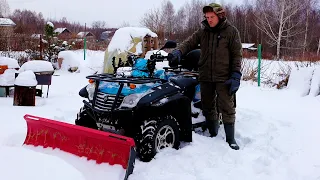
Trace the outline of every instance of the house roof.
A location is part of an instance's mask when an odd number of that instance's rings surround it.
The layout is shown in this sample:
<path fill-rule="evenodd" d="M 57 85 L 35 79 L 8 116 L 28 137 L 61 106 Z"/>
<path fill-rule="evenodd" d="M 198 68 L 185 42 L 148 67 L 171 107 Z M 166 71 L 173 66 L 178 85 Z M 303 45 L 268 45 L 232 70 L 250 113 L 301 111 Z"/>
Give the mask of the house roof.
<path fill-rule="evenodd" d="M 66 30 L 69 32 L 71 32 L 66 28 L 58 28 L 54 30 L 54 33 L 58 33 L 59 34 Z"/>
<path fill-rule="evenodd" d="M 252 48 L 252 46 L 256 45 L 253 43 L 242 43 L 242 47 L 243 49 L 247 49 Z"/>
<path fill-rule="evenodd" d="M 94 35 L 90 32 L 80 32 L 76 35 L 81 38 L 87 36 L 92 36 Z"/>
<path fill-rule="evenodd" d="M 0 18 L 0 26 L 15 26 L 16 25 L 11 19 L 7 18 Z"/>

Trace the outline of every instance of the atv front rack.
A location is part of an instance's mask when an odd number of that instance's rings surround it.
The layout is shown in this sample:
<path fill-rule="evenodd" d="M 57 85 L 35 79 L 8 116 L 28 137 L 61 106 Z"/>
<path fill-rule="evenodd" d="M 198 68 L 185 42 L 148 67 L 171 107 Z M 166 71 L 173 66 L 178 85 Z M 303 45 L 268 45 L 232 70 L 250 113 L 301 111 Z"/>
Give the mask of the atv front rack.
<path fill-rule="evenodd" d="M 92 102 L 90 103 L 84 100 L 83 102 L 90 108 L 94 111 L 97 112 L 101 113 L 101 110 L 100 110 L 96 108 L 97 98 L 99 91 L 98 91 L 100 83 L 101 82 L 112 82 L 119 83 L 119 88 L 114 98 L 111 109 L 110 110 L 111 112 L 114 111 L 117 106 L 120 99 L 122 98 L 121 93 L 123 89 L 125 84 L 128 84 L 128 86 L 131 84 L 142 84 L 151 83 L 162 82 L 163 80 L 158 78 L 132 77 L 115 77 L 114 75 L 110 74 L 95 74 L 97 75 L 92 75 L 85 77 L 88 79 L 94 80 L 96 84 L 94 93 Z"/>
<path fill-rule="evenodd" d="M 149 83 L 153 83 L 158 82 L 163 80 L 158 78 L 154 78 L 136 77 L 116 77 L 111 74 L 98 74 L 96 75 L 92 75 L 85 77 L 88 79 L 90 79 L 98 81 L 112 82 L 125 83 L 142 84 Z"/>

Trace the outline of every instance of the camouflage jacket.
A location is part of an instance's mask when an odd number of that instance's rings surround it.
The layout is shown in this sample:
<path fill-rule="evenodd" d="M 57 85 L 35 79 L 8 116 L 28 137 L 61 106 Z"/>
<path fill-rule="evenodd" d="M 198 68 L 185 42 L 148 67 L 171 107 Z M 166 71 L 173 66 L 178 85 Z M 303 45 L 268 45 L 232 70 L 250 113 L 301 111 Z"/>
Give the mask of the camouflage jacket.
<path fill-rule="evenodd" d="M 225 82 L 230 76 L 232 72 L 240 72 L 241 67 L 242 55 L 242 48 L 241 41 L 238 30 L 233 26 L 226 20 L 218 25 L 217 27 L 211 28 L 205 19 L 202 23 L 205 27 L 198 30 L 191 36 L 186 40 L 179 45 L 177 49 L 179 49 L 182 53 L 184 55 L 190 51 L 196 49 L 200 44 L 201 54 L 200 59 L 198 63 L 199 73 L 199 81 L 220 82 Z"/>

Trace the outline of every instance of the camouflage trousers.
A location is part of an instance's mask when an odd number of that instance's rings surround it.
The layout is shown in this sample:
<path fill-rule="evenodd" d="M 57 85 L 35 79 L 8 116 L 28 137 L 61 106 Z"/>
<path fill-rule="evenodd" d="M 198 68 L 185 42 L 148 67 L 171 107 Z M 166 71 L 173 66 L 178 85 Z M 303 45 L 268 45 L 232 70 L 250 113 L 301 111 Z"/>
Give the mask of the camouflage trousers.
<path fill-rule="evenodd" d="M 204 117 L 205 115 L 206 120 L 219 120 L 219 113 L 221 113 L 223 123 L 234 123 L 235 121 L 236 108 L 235 99 L 235 95 L 231 95 L 231 96 L 228 94 L 229 90 L 229 86 L 223 83 L 201 82 L 200 81 L 201 97 L 202 106 Z"/>

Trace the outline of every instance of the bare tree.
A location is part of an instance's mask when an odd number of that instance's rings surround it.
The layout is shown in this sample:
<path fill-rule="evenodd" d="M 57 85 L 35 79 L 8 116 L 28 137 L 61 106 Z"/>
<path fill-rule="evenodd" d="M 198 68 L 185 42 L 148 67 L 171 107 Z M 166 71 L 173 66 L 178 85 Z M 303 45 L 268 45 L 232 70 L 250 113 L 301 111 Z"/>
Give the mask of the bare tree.
<path fill-rule="evenodd" d="M 320 39 L 319 37 L 319 42 L 317 52 L 317 56 L 319 56 L 320 48 Z"/>
<path fill-rule="evenodd" d="M 106 27 L 106 22 L 104 21 L 94 21 L 91 26 L 91 31 L 97 38 L 101 36 L 102 32 L 105 31 Z"/>
<path fill-rule="evenodd" d="M 295 21 L 290 21 L 290 19 L 297 15 L 300 11 L 304 9 L 304 4 L 301 3 L 300 0 L 256 0 L 256 15 L 257 19 L 254 24 L 267 35 L 270 40 L 268 43 L 272 46 L 276 45 L 276 59 L 279 60 L 280 58 L 280 54 L 281 48 L 288 48 L 281 45 L 282 40 L 286 38 L 291 38 L 300 34 L 304 31 L 299 28 L 301 24 L 301 19 L 295 19 Z"/>
<path fill-rule="evenodd" d="M 45 21 L 42 14 L 40 13 L 37 14 L 35 11 L 26 10 L 22 10 L 16 9 L 10 17 L 16 24 L 15 31 L 17 33 L 26 34 L 43 33 L 44 25 Z"/>
<path fill-rule="evenodd" d="M 7 0 L 0 0 L 0 17 L 5 17 L 9 16 L 10 12 L 9 4 L 8 4 Z"/>
<path fill-rule="evenodd" d="M 96 21 L 92 22 L 92 28 L 101 29 L 105 29 L 106 27 L 106 22 L 104 21 Z"/>
<path fill-rule="evenodd" d="M 187 15 L 186 19 L 187 21 L 187 25 L 189 33 L 192 33 L 201 27 L 201 21 L 205 20 L 204 19 L 204 18 L 202 10 L 203 6 L 207 5 L 207 2 L 203 0 L 192 0 L 190 4 L 188 2 L 185 6 L 185 10 Z"/>
<path fill-rule="evenodd" d="M 162 22 L 165 28 L 165 32 L 164 34 L 166 39 L 171 39 L 174 32 L 175 18 L 175 10 L 173 4 L 172 5 L 171 1 L 164 1 L 162 7 L 162 18 L 161 16 Z"/>
<path fill-rule="evenodd" d="M 176 40 L 181 41 L 183 38 L 184 40 L 184 35 L 186 32 L 187 26 L 186 19 L 187 15 L 186 14 L 185 9 L 186 8 L 182 7 L 177 11 L 177 13 L 175 17 L 174 30 L 176 35 L 175 34 Z"/>
<path fill-rule="evenodd" d="M 310 22 L 309 22 L 311 17 L 310 16 L 312 15 L 310 15 L 312 11 L 312 7 L 315 7 L 316 5 L 316 1 L 314 0 L 305 0 L 305 15 L 306 13 L 305 22 L 305 32 L 304 36 L 303 51 L 303 58 L 305 57 L 305 53 L 310 43 L 308 43 L 308 36 L 310 36 L 310 32 L 309 31 L 310 27 L 308 26 L 310 26 Z"/>
<path fill-rule="evenodd" d="M 130 25 L 130 23 L 126 21 L 123 21 L 121 25 L 120 24 L 120 28 L 125 27 L 129 27 Z"/>
<path fill-rule="evenodd" d="M 152 31 L 156 33 L 157 33 L 158 36 L 160 41 L 164 39 L 164 25 L 162 19 L 161 9 L 159 8 L 155 9 L 153 9 L 146 13 L 144 15 L 140 22 L 141 25 L 146 27 L 150 29 Z"/>

